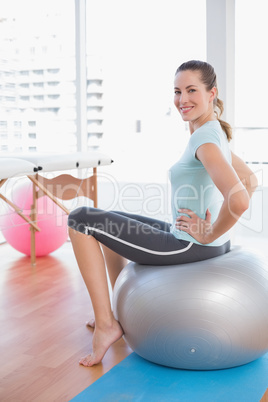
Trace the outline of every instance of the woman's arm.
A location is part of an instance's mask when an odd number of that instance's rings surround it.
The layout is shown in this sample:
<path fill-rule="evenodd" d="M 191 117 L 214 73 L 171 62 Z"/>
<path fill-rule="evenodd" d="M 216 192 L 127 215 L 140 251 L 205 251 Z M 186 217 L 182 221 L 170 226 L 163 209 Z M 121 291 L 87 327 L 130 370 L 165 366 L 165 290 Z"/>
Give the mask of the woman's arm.
<path fill-rule="evenodd" d="M 224 200 L 220 211 L 218 217 L 215 222 L 211 225 L 210 220 L 210 214 L 208 210 L 205 221 L 200 218 L 193 212 L 187 209 L 179 210 L 189 216 L 180 216 L 177 220 L 176 227 L 188 233 L 198 241 L 203 244 L 207 244 L 212 242 L 229 230 L 238 220 L 243 213 L 248 209 L 250 197 L 253 191 L 251 188 L 249 178 L 252 173 L 248 167 L 243 165 L 242 161 L 237 157 L 233 157 L 234 166 L 230 165 L 224 156 L 221 150 L 217 145 L 211 143 L 207 143 L 200 146 L 197 151 L 197 156 L 204 166 L 211 177 L 214 183 L 223 195 Z M 246 181 L 244 185 L 241 180 Z"/>
<path fill-rule="evenodd" d="M 251 198 L 258 185 L 257 177 L 255 175 L 251 170 L 245 163 L 244 161 L 232 152 L 232 165 L 238 176 L 241 181 L 245 187 L 248 193 L 250 198 Z"/>

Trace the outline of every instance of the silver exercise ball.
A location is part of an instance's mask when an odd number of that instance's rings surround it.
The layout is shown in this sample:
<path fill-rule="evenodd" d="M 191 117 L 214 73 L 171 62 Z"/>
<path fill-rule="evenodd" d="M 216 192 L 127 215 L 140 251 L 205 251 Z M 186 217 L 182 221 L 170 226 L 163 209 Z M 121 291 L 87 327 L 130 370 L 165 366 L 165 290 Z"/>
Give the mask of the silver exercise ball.
<path fill-rule="evenodd" d="M 140 265 L 132 262 L 128 264 L 120 274 L 115 285 L 113 297 L 113 307 L 115 316 L 122 326 L 126 342 L 140 356 L 152 362 L 162 365 L 181 369 L 208 370 L 230 368 L 248 363 L 260 357 L 268 351 L 268 264 L 264 257 L 252 251 L 241 248 L 236 248 L 222 256 L 203 261 L 181 265 L 159 266 Z"/>

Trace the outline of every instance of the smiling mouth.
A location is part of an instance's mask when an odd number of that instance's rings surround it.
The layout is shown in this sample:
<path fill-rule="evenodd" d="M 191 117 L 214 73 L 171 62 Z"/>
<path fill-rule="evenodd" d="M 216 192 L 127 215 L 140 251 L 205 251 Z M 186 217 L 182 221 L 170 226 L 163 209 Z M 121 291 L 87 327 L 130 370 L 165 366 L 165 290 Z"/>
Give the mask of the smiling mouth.
<path fill-rule="evenodd" d="M 193 109 L 193 106 L 189 107 L 181 107 L 181 111 L 182 113 L 186 113 Z"/>

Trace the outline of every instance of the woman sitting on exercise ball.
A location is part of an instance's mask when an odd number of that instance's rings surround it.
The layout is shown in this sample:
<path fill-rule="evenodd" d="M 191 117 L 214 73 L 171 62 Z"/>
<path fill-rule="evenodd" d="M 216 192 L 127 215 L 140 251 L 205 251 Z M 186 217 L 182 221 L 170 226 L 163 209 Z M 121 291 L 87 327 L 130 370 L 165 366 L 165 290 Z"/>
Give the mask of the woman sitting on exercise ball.
<path fill-rule="evenodd" d="M 123 330 L 112 314 L 105 265 L 113 288 L 117 277 L 129 260 L 142 264 L 161 265 L 179 264 L 198 261 L 222 255 L 230 250 L 229 230 L 249 207 L 249 201 L 257 185 L 256 177 L 243 161 L 231 152 L 228 143 L 232 138 L 231 126 L 220 119 L 223 109 L 223 103 L 218 97 L 216 75 L 212 66 L 205 62 L 193 60 L 182 64 L 176 71 L 174 86 L 174 103 L 184 121 L 189 122 L 190 136 L 186 149 L 180 160 L 170 169 L 173 221 L 172 225 L 153 219 L 121 212 L 112 212 L 86 207 L 76 209 L 69 216 L 69 232 L 77 262 L 91 298 L 95 317 L 89 324 L 94 328 L 92 352 L 80 360 L 80 365 L 91 366 L 99 363 L 110 346 L 123 335 Z"/>

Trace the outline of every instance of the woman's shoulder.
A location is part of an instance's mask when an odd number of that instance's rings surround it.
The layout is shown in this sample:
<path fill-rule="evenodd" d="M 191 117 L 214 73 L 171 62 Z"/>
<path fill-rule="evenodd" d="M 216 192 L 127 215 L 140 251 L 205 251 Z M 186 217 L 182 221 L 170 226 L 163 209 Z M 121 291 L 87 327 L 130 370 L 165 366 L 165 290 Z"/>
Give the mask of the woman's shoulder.
<path fill-rule="evenodd" d="M 208 143 L 212 143 L 218 146 L 222 151 L 229 162 L 231 163 L 231 154 L 229 145 L 226 134 L 221 127 L 220 123 L 217 119 L 216 121 L 210 121 L 206 123 L 192 133 L 189 143 L 189 147 L 192 153 L 195 155 L 198 148 L 202 145 Z"/>
<path fill-rule="evenodd" d="M 217 120 L 209 121 L 207 122 L 203 125 L 195 130 L 192 134 L 190 140 L 190 146 L 194 146 L 195 144 L 200 146 L 201 144 L 209 142 L 215 143 L 219 145 L 221 145 L 223 138 L 224 138 L 222 129 L 219 121 Z"/>
<path fill-rule="evenodd" d="M 194 131 L 191 137 L 195 137 L 199 136 L 203 134 L 214 134 L 220 136 L 222 132 L 222 129 L 219 121 L 217 120 L 213 120 L 205 123 Z"/>

